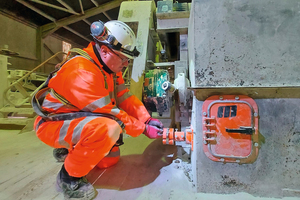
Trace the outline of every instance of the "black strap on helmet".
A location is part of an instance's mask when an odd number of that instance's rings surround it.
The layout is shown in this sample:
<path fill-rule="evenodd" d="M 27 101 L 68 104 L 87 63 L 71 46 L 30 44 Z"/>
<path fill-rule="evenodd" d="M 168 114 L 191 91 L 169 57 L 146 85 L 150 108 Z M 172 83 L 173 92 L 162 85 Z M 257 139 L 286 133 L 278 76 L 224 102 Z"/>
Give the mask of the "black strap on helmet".
<path fill-rule="evenodd" d="M 134 57 L 138 57 L 140 53 L 135 46 L 134 49 L 131 51 L 121 48 L 121 52 L 123 52 L 130 55 Z"/>
<path fill-rule="evenodd" d="M 128 55 L 132 56 L 133 57 L 138 57 L 140 53 L 136 48 L 135 46 L 134 49 L 131 51 L 128 50 L 121 47 L 123 45 L 121 43 L 117 43 L 121 45 L 121 46 L 115 45 L 107 44 L 108 47 L 114 50 L 116 50 Z"/>

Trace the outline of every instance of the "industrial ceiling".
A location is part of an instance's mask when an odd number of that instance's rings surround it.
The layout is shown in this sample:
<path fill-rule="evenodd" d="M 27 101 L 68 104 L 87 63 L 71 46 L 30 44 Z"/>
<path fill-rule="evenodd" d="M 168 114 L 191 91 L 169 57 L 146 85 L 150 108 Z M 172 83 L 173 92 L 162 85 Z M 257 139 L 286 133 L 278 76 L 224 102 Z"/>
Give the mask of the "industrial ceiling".
<path fill-rule="evenodd" d="M 84 47 L 93 39 L 90 35 L 90 24 L 95 21 L 100 20 L 104 22 L 111 20 L 117 20 L 120 6 L 123 0 L 50 0 L 0 0 L 0 12 L 23 22 L 28 23 L 37 28 L 41 31 L 42 37 L 45 37 L 51 34 L 56 34 L 68 41 L 70 41 Z M 175 1 L 178 2 L 190 2 L 192 1 Z M 157 3 L 157 0 L 154 1 Z"/>

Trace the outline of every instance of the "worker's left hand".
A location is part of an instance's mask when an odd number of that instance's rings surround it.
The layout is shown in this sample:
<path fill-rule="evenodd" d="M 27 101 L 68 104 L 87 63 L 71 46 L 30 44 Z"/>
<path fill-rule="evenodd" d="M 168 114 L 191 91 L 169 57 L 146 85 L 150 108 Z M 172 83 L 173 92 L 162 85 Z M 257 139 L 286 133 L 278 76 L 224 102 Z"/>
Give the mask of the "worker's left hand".
<path fill-rule="evenodd" d="M 150 117 L 146 122 L 145 124 L 150 124 L 148 125 L 154 126 L 160 129 L 163 129 L 164 127 L 162 123 L 157 119 Z"/>

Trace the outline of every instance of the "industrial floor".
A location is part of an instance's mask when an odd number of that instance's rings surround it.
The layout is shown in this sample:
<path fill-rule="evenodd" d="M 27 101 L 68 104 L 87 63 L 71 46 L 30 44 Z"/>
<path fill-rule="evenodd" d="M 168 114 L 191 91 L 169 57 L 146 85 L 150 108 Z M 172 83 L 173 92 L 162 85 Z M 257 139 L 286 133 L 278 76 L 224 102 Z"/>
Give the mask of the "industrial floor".
<path fill-rule="evenodd" d="M 174 146 L 163 146 L 161 139 L 151 140 L 142 135 L 136 138 L 129 137 L 125 138 L 125 143 L 121 148 L 121 158 L 118 164 L 105 170 L 96 168 L 91 171 L 87 177 L 97 190 L 97 195 L 96 200 L 168 200 L 195 200 L 270 200 L 273 198 L 262 198 L 243 193 L 228 195 L 195 193 L 195 189 L 190 179 L 188 171 L 189 164 L 182 159 L 178 158 L 177 148 Z M 63 199 L 63 195 L 55 190 L 55 184 L 56 176 L 61 167 L 61 163 L 56 162 L 52 155 L 52 149 L 40 141 L 32 130 L 19 134 L 20 130 L 11 130 L 7 129 L 0 129 L 0 200 L 58 200 Z M 300 200 L 300 198 L 287 197 L 282 199 L 287 200 Z"/>

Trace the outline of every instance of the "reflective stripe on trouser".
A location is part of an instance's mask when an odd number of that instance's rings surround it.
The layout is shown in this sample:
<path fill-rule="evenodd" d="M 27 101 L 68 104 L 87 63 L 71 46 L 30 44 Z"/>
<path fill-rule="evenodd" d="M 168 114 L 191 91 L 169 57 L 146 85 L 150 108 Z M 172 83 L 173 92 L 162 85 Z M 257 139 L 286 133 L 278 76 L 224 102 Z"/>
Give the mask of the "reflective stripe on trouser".
<path fill-rule="evenodd" d="M 118 146 L 114 146 L 111 150 L 108 155 L 103 158 L 97 165 L 97 167 L 102 168 L 106 168 L 110 167 L 114 165 L 119 161 L 120 157 L 120 151 Z"/>
<path fill-rule="evenodd" d="M 72 120 L 58 121 L 49 121 L 41 124 L 36 132 L 39 139 L 50 146 L 56 148 L 60 148 L 64 147 L 69 149 L 69 153 L 65 160 L 64 164 L 67 171 L 71 176 L 80 177 L 87 175 L 89 171 L 93 169 L 109 152 L 118 139 L 122 130 L 118 123 L 111 119 L 103 117 L 90 117 L 84 117 Z M 38 121 L 42 119 L 38 117 L 36 120 L 35 124 L 38 124 Z"/>

